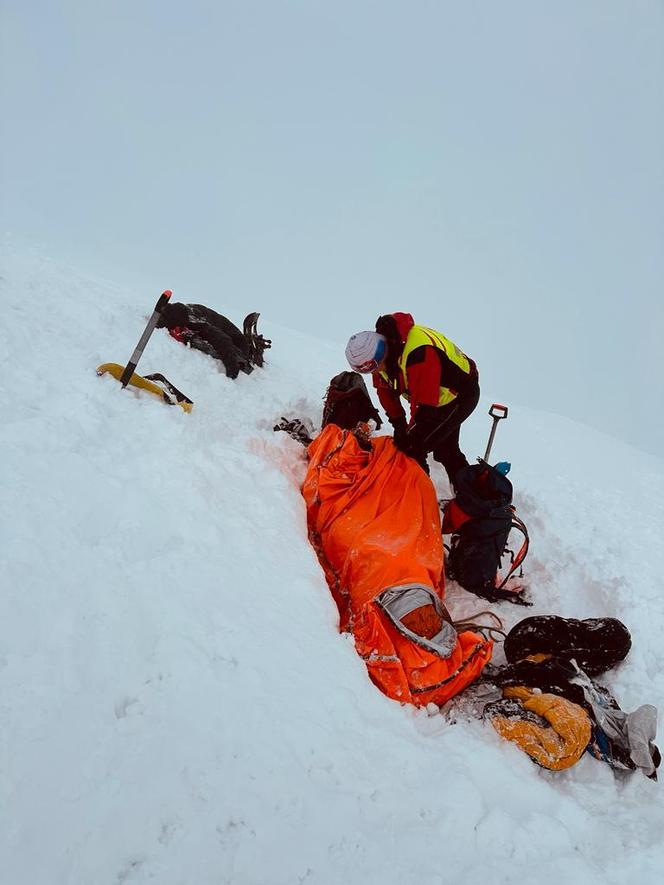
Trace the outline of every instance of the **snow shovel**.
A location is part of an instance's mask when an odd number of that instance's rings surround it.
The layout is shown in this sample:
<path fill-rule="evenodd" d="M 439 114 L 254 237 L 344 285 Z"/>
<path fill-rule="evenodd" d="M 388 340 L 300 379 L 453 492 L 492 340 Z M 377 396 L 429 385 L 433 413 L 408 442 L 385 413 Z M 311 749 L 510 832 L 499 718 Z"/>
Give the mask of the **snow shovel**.
<path fill-rule="evenodd" d="M 493 443 L 498 423 L 502 419 L 506 418 L 508 414 L 508 407 L 497 403 L 493 403 L 488 413 L 493 419 L 493 423 L 491 429 L 485 453 L 483 458 L 478 460 L 488 463 L 490 453 Z"/>

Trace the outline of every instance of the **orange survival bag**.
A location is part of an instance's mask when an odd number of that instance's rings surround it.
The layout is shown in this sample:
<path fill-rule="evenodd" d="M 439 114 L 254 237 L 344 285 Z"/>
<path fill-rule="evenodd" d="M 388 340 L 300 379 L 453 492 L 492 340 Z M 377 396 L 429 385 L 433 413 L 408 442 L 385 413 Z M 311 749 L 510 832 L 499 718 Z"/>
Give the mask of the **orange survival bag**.
<path fill-rule="evenodd" d="M 340 630 L 353 632 L 356 649 L 365 662 L 372 680 L 388 697 L 418 705 L 443 704 L 475 679 L 491 656 L 493 642 L 473 630 L 456 631 L 443 604 L 444 578 L 440 515 L 434 487 L 422 468 L 396 448 L 391 437 L 381 436 L 367 440 L 366 432 L 360 433 L 360 442 L 353 432 L 329 423 L 308 447 L 309 465 L 302 492 L 306 502 L 309 534 L 340 612 Z"/>

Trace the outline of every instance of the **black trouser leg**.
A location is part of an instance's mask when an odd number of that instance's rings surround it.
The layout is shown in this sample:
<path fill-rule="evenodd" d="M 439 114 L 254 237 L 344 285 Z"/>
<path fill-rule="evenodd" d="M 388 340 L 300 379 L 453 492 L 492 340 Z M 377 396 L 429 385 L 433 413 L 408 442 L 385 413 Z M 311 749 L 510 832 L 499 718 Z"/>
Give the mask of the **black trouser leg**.
<path fill-rule="evenodd" d="M 241 367 L 239 353 L 229 336 L 213 327 L 209 327 L 203 331 L 197 332 L 190 341 L 191 346 L 213 356 L 224 364 L 227 376 L 233 379 L 237 378 Z"/>
<path fill-rule="evenodd" d="M 450 419 L 441 429 L 440 435 L 435 436 L 431 450 L 434 459 L 442 464 L 447 473 L 449 479 L 452 483 L 456 475 L 461 468 L 468 466 L 468 460 L 460 449 L 459 442 L 460 426 L 472 413 L 478 404 L 480 391 L 478 382 L 467 392 L 459 396 L 450 406 L 440 408 L 443 413 L 445 408 L 450 408 Z"/>

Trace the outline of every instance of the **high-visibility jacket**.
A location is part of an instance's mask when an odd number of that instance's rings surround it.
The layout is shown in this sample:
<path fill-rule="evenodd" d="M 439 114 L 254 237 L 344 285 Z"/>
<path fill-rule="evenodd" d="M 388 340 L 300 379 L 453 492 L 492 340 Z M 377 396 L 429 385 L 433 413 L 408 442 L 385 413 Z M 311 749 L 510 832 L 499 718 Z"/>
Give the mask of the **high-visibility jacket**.
<path fill-rule="evenodd" d="M 464 373 L 470 377 L 474 369 L 474 365 L 458 346 L 439 332 L 423 326 L 413 325 L 407 334 L 402 353 L 398 361 L 399 373 L 400 378 L 392 379 L 384 369 L 379 373 L 382 379 L 396 392 L 409 401 L 410 395 L 408 380 L 408 358 L 413 351 L 422 346 L 432 346 L 440 351 Z M 456 397 L 459 391 L 440 385 L 438 405 L 442 406 L 452 402 Z"/>

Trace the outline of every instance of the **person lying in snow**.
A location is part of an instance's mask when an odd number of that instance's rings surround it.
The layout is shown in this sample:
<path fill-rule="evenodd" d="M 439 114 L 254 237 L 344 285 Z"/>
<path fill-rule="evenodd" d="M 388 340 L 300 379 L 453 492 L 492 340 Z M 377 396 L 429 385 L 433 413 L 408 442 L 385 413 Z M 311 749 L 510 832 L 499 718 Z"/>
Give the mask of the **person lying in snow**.
<path fill-rule="evenodd" d="M 452 484 L 461 468 L 468 466 L 468 460 L 458 447 L 460 426 L 476 408 L 480 394 L 478 370 L 473 360 L 468 357 L 452 342 L 439 332 L 416 324 L 410 314 L 398 312 L 378 317 L 374 331 L 362 331 L 351 336 L 346 348 L 346 359 L 356 372 L 371 373 L 380 401 L 394 429 L 394 442 L 399 449 L 414 459 L 428 472 L 427 455 L 431 451 L 434 459 L 443 465 Z M 410 424 L 400 401 L 400 396 L 410 401 Z"/>
<path fill-rule="evenodd" d="M 284 430 L 307 447 L 308 467 L 302 490 L 306 502 L 309 536 L 339 610 L 341 632 L 352 632 L 356 649 L 365 662 L 371 680 L 390 698 L 419 706 L 444 703 L 477 678 L 491 656 L 493 642 L 482 634 L 483 627 L 472 623 L 454 624 L 443 602 L 444 588 L 443 549 L 439 510 L 435 489 L 425 472 L 395 447 L 391 436 L 373 437 L 368 421 L 380 421 L 360 375 L 345 372 L 332 379 L 325 401 L 322 431 L 317 435 L 302 420 L 283 418 L 274 430 Z"/>
<path fill-rule="evenodd" d="M 223 363 L 228 377 L 233 379 L 237 378 L 240 371 L 250 374 L 255 366 L 263 367 L 263 351 L 271 346 L 271 341 L 256 333 L 256 324 L 259 314 L 255 313 L 248 314 L 244 321 L 242 332 L 230 320 L 204 305 L 194 304 L 185 304 L 176 302 L 167 304 L 163 309 L 156 328 L 166 328 L 171 336 L 183 343 L 214 357 Z"/>

